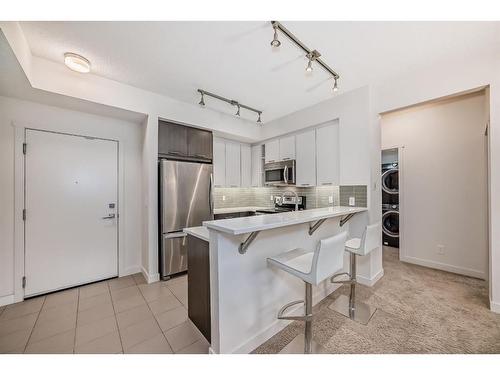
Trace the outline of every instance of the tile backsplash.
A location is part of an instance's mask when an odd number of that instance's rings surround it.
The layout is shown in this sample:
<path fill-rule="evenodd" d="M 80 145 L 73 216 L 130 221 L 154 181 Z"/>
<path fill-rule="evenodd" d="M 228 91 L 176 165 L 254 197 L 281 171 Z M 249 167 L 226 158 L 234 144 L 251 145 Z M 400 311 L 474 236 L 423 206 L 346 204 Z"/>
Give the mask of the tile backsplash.
<path fill-rule="evenodd" d="M 297 192 L 298 195 L 306 196 L 306 209 L 326 207 L 334 205 L 348 205 L 349 196 L 354 196 L 356 205 L 366 207 L 367 201 L 367 191 L 366 186 L 323 186 L 306 188 L 298 187 L 272 187 L 250 188 L 214 188 L 214 200 L 215 208 L 225 208 L 249 206 L 269 207 L 273 207 L 274 203 L 270 197 L 281 193 L 285 190 L 289 189 Z M 329 197 L 333 197 L 333 204 L 329 202 Z"/>

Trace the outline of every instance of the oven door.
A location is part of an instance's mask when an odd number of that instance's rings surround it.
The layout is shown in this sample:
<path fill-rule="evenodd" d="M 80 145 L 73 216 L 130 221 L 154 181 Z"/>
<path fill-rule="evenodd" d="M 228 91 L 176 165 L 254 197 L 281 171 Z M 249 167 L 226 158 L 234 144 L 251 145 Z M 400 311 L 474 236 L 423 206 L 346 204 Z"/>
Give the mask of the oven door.
<path fill-rule="evenodd" d="M 295 160 L 289 160 L 289 161 L 274 163 L 269 163 L 264 166 L 265 182 L 266 185 L 295 185 Z"/>

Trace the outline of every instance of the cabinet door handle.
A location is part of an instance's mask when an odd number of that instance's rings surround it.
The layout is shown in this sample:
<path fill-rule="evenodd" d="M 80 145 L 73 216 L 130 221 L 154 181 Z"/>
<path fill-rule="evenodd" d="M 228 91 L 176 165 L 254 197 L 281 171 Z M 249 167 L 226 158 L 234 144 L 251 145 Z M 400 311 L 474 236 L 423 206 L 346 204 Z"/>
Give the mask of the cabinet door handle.
<path fill-rule="evenodd" d="M 310 186 L 310 184 L 306 184 L 305 183 L 301 184 L 301 186 Z"/>
<path fill-rule="evenodd" d="M 333 183 L 331 182 L 325 182 L 320 185 L 333 185 Z"/>
<path fill-rule="evenodd" d="M 288 160 L 290 160 L 290 158 L 282 158 L 283 161 Z"/>

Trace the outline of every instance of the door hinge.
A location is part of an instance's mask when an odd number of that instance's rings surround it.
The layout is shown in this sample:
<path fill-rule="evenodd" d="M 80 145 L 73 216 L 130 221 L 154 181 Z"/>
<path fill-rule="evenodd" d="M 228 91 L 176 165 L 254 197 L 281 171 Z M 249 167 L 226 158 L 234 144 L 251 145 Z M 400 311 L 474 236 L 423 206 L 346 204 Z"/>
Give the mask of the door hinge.
<path fill-rule="evenodd" d="M 23 221 L 26 221 L 26 209 L 23 209 L 22 215 Z"/>
<path fill-rule="evenodd" d="M 27 149 L 27 144 L 25 141 L 23 144 L 23 154 L 26 155 Z"/>
<path fill-rule="evenodd" d="M 22 281 L 22 288 L 25 288 L 26 286 L 26 278 L 27 277 L 23 276 Z"/>

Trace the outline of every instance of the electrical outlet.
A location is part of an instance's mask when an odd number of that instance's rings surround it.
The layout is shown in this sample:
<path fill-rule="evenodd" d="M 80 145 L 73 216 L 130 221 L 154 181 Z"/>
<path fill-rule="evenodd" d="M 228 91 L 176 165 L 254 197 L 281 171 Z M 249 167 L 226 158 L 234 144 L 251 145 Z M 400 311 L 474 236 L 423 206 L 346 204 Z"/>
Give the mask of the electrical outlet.
<path fill-rule="evenodd" d="M 355 197 L 349 197 L 349 206 L 355 206 Z"/>
<path fill-rule="evenodd" d="M 445 252 L 445 246 L 443 245 L 437 245 L 437 253 L 441 255 L 443 255 Z"/>
<path fill-rule="evenodd" d="M 224 194 L 222 197 L 223 202 L 224 201 L 226 200 L 226 196 Z"/>
<path fill-rule="evenodd" d="M 270 197 L 270 201 L 274 202 L 274 197 L 272 194 Z"/>
<path fill-rule="evenodd" d="M 328 199 L 328 201 L 331 205 L 333 202 L 333 196 L 329 196 Z"/>

